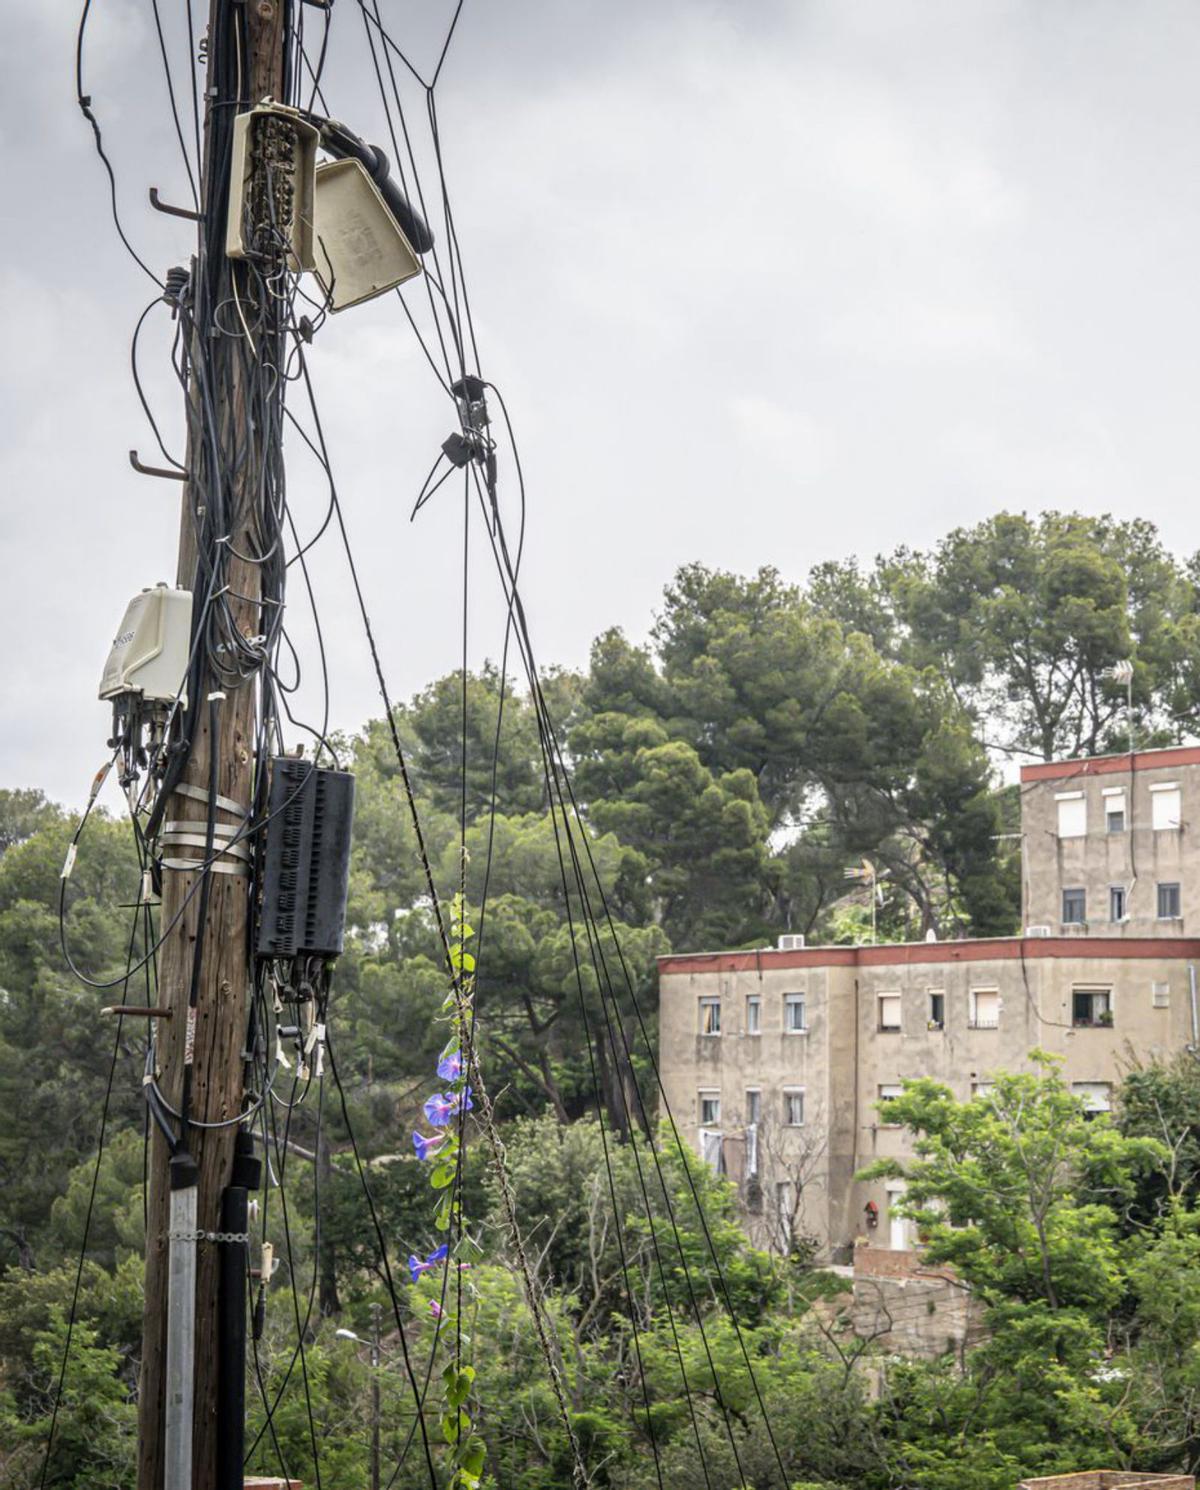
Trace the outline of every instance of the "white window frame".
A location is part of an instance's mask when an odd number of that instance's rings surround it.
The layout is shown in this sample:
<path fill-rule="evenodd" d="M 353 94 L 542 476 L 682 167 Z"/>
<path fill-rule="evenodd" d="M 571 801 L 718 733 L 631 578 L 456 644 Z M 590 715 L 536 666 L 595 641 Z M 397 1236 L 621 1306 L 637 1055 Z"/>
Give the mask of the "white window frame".
<path fill-rule="evenodd" d="M 880 1126 L 900 1126 L 887 1116 L 887 1110 L 889 1105 L 903 1094 L 903 1085 L 900 1081 L 893 1083 L 882 1083 L 878 1084 L 876 1104 Z"/>
<path fill-rule="evenodd" d="M 945 989 L 940 987 L 927 989 L 928 1008 L 927 1027 L 932 1031 L 944 1031 L 946 1027 L 946 996 Z M 941 999 L 941 1017 L 940 1021 L 935 1018 L 933 1011 L 933 1001 L 935 997 Z"/>
<path fill-rule="evenodd" d="M 999 989 L 995 987 L 970 988 L 969 995 L 969 1020 L 971 1029 L 983 1029 L 987 1030 L 999 1028 L 1002 1009 L 1002 1002 Z M 979 1011 L 979 1000 L 981 996 L 995 1001 L 995 1020 L 982 1020 Z"/>
<path fill-rule="evenodd" d="M 1129 919 L 1129 908 L 1128 887 L 1122 884 L 1110 884 L 1109 889 L 1109 918 L 1111 923 L 1116 924 L 1122 923 Z M 1114 893 L 1118 893 L 1121 898 L 1121 915 L 1116 917 L 1112 915 L 1114 900 Z"/>
<path fill-rule="evenodd" d="M 1072 1081 L 1071 1086 L 1072 1094 L 1088 1101 L 1087 1109 L 1089 1113 L 1108 1113 L 1112 1111 L 1112 1083 L 1108 1081 Z"/>
<path fill-rule="evenodd" d="M 745 1121 L 747 1126 L 756 1126 L 761 1120 L 761 1107 L 762 1089 L 758 1087 L 747 1087 L 744 1092 L 745 1100 Z M 757 1111 L 752 1111 L 751 1097 L 757 1099 Z"/>
<path fill-rule="evenodd" d="M 1087 833 L 1087 806 L 1085 793 L 1081 790 L 1055 794 L 1056 810 L 1056 831 L 1058 839 L 1085 837 Z"/>
<path fill-rule="evenodd" d="M 1100 983 L 1080 983 L 1071 987 L 1071 1019 L 1073 1028 L 1113 1028 L 1115 1014 L 1113 986 Z M 1075 1000 L 1077 995 L 1086 995 L 1091 998 L 1093 1011 L 1088 1021 L 1076 1023 Z M 1107 1020 L 1098 1017 L 1094 1011 L 1097 996 L 1103 996 L 1106 1002 L 1099 1013 L 1110 1016 Z"/>
<path fill-rule="evenodd" d="M 1125 787 L 1104 788 L 1101 793 L 1103 801 L 1105 832 L 1114 834 L 1128 831 L 1128 811 Z M 1120 828 L 1114 828 L 1109 822 L 1110 814 L 1120 813 L 1122 819 Z"/>
<path fill-rule="evenodd" d="M 698 999 L 698 1012 L 699 1032 L 702 1037 L 709 1038 L 719 1037 L 721 1033 L 722 1000 L 720 995 L 700 995 Z M 706 1019 L 706 1013 L 715 1010 L 715 1027 L 705 1027 L 714 1021 Z"/>
<path fill-rule="evenodd" d="M 745 1028 L 747 1035 L 755 1036 L 762 1034 L 762 997 L 758 994 L 746 995 L 745 1006 Z M 753 1019 L 751 1015 L 752 1009 L 754 1013 Z"/>
<path fill-rule="evenodd" d="M 721 1096 L 720 1089 L 698 1089 L 698 1126 L 703 1129 L 710 1129 L 718 1127 L 721 1121 Z M 706 1104 L 715 1104 L 715 1111 L 711 1117 L 705 1117 L 705 1110 Z"/>
<path fill-rule="evenodd" d="M 1151 795 L 1151 808 L 1152 828 L 1156 831 L 1176 831 L 1182 827 L 1182 791 L 1178 782 L 1152 784 L 1149 788 Z M 1174 805 L 1174 815 L 1171 814 L 1172 798 Z"/>
<path fill-rule="evenodd" d="M 805 1126 L 805 1087 L 786 1087 L 782 1089 L 783 1105 L 784 1127 L 793 1128 Z M 792 1111 L 792 1100 L 799 1098 L 800 1110 L 799 1122 L 793 1120 Z"/>
<path fill-rule="evenodd" d="M 878 992 L 876 996 L 876 1027 L 879 1032 L 901 1032 L 903 1025 L 903 998 L 901 990 L 884 990 Z M 884 1006 L 886 1000 L 891 1008 L 893 1001 L 898 1016 L 896 1024 L 885 1024 L 883 1020 Z"/>
<path fill-rule="evenodd" d="M 986 1097 L 990 1095 L 994 1089 L 995 1083 L 992 1081 L 971 1081 L 971 1099 Z"/>
<path fill-rule="evenodd" d="M 795 1035 L 808 1034 L 807 1017 L 807 1004 L 806 993 L 802 991 L 793 991 L 784 994 L 784 1034 Z M 792 1024 L 792 1010 L 798 1007 L 800 1011 L 800 1022 L 797 1026 Z"/>

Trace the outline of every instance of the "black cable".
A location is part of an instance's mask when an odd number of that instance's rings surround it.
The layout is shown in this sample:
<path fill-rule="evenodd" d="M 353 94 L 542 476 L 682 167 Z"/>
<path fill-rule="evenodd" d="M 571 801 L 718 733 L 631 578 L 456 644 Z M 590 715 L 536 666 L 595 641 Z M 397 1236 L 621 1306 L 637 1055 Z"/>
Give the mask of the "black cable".
<path fill-rule="evenodd" d="M 40 1490 L 45 1490 L 76 1320 L 83 1275 L 107 1133 L 109 1112 L 123 1030 L 124 1016 L 118 1014 L 97 1139 L 97 1148 L 67 1324 L 67 1330 L 39 1484 Z M 130 977 L 142 908 L 138 906 L 134 909 L 126 958 L 126 988 Z"/>
<path fill-rule="evenodd" d="M 418 1386 L 411 1360 L 397 1293 L 392 1275 L 386 1241 L 365 1171 L 349 1114 L 345 1092 L 338 1070 L 332 1041 L 327 1033 L 326 1046 L 331 1072 L 338 1092 L 343 1122 L 350 1141 L 360 1186 L 366 1200 L 377 1242 L 384 1279 L 391 1303 L 401 1346 L 404 1366 L 412 1393 L 431 1489 L 438 1490 L 438 1478 L 432 1455 L 432 1449 L 424 1419 L 423 1396 Z"/>
<path fill-rule="evenodd" d="M 111 213 L 120 240 L 132 258 L 148 277 L 161 289 L 164 284 L 134 249 L 121 223 L 117 202 L 116 178 L 112 164 L 104 148 L 100 125 L 91 106 L 92 102 L 90 95 L 85 94 L 83 86 L 83 51 L 86 28 L 89 17 L 92 0 L 84 0 L 76 39 L 76 85 L 77 101 L 82 113 L 92 127 L 96 150 L 109 179 Z"/>
<path fill-rule="evenodd" d="M 155 26 L 175 131 L 180 148 L 195 210 L 200 212 L 200 200 L 176 100 L 174 85 L 162 24 L 158 0 L 151 0 Z M 189 68 L 194 72 L 189 61 Z"/>

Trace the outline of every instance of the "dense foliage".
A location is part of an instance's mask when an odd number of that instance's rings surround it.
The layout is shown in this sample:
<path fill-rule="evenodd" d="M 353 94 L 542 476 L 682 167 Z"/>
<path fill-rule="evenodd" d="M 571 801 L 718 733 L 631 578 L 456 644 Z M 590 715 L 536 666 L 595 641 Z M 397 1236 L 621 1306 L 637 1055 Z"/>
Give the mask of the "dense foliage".
<path fill-rule="evenodd" d="M 576 1431 L 601 1484 L 632 1490 L 663 1484 L 778 1485 L 777 1452 L 797 1486 L 1010 1487 L 1021 1473 L 1103 1462 L 1193 1466 L 1199 1458 L 1200 1081 L 1192 1064 L 1130 1072 L 1116 1123 L 1088 1121 L 1050 1068 L 998 1082 L 991 1098 L 963 1106 L 929 1083 L 915 1083 L 892 1110 L 921 1137 L 908 1196 L 934 1255 L 952 1263 L 987 1303 L 990 1337 L 961 1364 L 886 1364 L 851 1334 L 836 1280 L 748 1246 L 724 1186 L 665 1142 L 660 1175 L 639 1132 L 637 1097 L 603 1038 L 604 999 L 578 919 L 568 915 L 534 709 L 513 683 L 489 668 L 465 679 L 467 756 L 463 771 L 462 677 L 440 679 L 397 712 L 438 882 L 449 899 L 460 886 L 465 775 L 465 901 L 472 911 L 480 1056 L 505 1130 L 513 1181 L 543 1285 Z M 613 630 L 596 640 L 588 669 L 542 680 L 574 778 L 575 810 L 631 980 L 622 1002 L 640 1083 L 649 1094 L 656 993 L 655 957 L 671 949 L 762 944 L 788 928 L 833 940 L 860 935 L 867 903 L 847 894 L 842 870 L 865 855 L 886 874 L 883 935 L 1011 933 L 1018 917 L 1013 794 L 998 784 L 997 759 L 1122 747 L 1125 694 L 1103 672 L 1131 654 L 1140 740 L 1161 744 L 1193 729 L 1200 698 L 1194 573 L 1166 555 L 1149 525 L 1061 515 L 1001 516 L 923 553 L 821 568 L 800 588 L 768 569 L 746 578 L 689 565 L 672 580 L 645 646 Z M 123 1490 L 134 1474 L 142 1203 L 142 1032 L 100 1018 L 110 995 L 72 978 L 59 945 L 60 868 L 75 820 L 32 790 L 0 792 L 0 1466 L 16 1487 L 37 1482 L 86 1215 L 93 1217 L 49 1484 Z M 396 1268 L 437 1248 L 428 1180 L 409 1139 L 447 1044 L 446 981 L 387 726 L 375 720 L 341 746 L 359 781 L 348 950 L 336 970 L 329 1028 L 366 1177 Z M 372 1305 L 389 1305 L 344 1114 L 333 1093 L 293 1115 L 285 1166 L 289 1214 L 273 1204 L 269 1226 L 282 1259 L 254 1369 L 252 1467 L 314 1481 L 314 1446 L 327 1484 L 365 1483 L 371 1372 L 365 1353 L 333 1330 L 368 1331 Z M 476 1243 L 459 1317 L 478 1350 L 472 1414 L 496 1486 L 562 1487 L 571 1469 L 484 1146 L 468 1127 L 462 1205 Z M 128 957 L 138 871 L 120 821 L 95 814 L 64 896 L 66 941 L 75 964 L 98 983 L 119 977 Z M 384 1454 L 394 1464 L 413 1424 L 396 1320 L 385 1328 Z M 404 1288 L 405 1343 L 422 1371 L 440 1301 L 424 1273 Z M 707 1246 L 692 1187 L 701 1192 L 738 1330 L 705 1283 L 698 1327 L 683 1258 L 704 1279 Z M 115 1050 L 104 1159 L 94 1176 L 97 1132 Z M 425 1483 L 415 1449 L 395 1478 L 396 1490 Z"/>

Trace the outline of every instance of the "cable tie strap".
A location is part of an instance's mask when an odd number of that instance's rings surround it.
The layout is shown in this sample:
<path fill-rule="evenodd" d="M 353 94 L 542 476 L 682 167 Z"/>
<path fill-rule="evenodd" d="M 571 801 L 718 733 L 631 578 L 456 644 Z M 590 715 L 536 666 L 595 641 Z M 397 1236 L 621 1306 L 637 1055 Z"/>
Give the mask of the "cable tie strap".
<path fill-rule="evenodd" d="M 208 844 L 206 837 L 203 833 L 190 833 L 176 830 L 164 831 L 160 834 L 159 841 L 164 848 L 192 847 L 207 850 Z M 246 844 L 239 842 L 226 842 L 222 839 L 214 836 L 213 850 L 217 856 L 227 855 L 238 859 L 249 860 L 251 852 Z M 198 858 L 193 864 L 198 868 L 204 867 L 207 861 Z M 196 824 L 190 824 L 186 826 L 204 826 Z"/>
<path fill-rule="evenodd" d="M 113 765 L 113 760 L 110 758 L 95 775 L 89 792 L 89 803 L 94 802 L 99 794 Z"/>
<path fill-rule="evenodd" d="M 166 1237 L 168 1241 L 186 1241 L 197 1242 L 204 1241 L 220 1244 L 250 1244 L 249 1232 L 227 1232 L 198 1230 L 192 1231 L 168 1230 Z"/>
<path fill-rule="evenodd" d="M 229 862 L 220 860 L 207 864 L 200 860 L 165 858 L 161 861 L 163 868 L 184 872 L 217 872 L 248 876 L 250 872 L 249 865 L 238 861 Z"/>
<path fill-rule="evenodd" d="M 188 783 L 180 783 L 174 789 L 176 793 L 207 804 L 209 800 L 209 792 L 204 788 Z M 232 814 L 244 818 L 249 815 L 249 808 L 242 805 L 227 797 L 217 795 L 213 800 L 218 808 Z"/>
<path fill-rule="evenodd" d="M 73 842 L 68 846 L 60 876 L 62 880 L 68 879 L 72 872 L 76 861 L 77 853 L 77 844 Z"/>
<path fill-rule="evenodd" d="M 224 701 L 226 697 L 225 691 L 214 690 L 207 695 L 207 701 L 211 703 L 219 701 Z"/>
<path fill-rule="evenodd" d="M 187 819 L 166 821 L 161 828 L 162 834 L 194 833 L 207 827 L 202 820 Z M 216 822 L 211 826 L 215 837 L 235 837 L 243 831 L 242 824 L 229 824 Z"/>

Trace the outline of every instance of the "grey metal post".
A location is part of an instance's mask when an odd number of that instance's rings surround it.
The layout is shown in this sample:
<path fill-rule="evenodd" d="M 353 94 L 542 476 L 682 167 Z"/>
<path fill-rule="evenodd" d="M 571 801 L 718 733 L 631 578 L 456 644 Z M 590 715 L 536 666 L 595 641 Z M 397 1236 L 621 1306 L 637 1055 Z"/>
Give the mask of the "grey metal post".
<path fill-rule="evenodd" d="M 380 1377 L 381 1361 L 381 1305 L 372 1304 L 372 1325 L 371 1361 L 372 1369 L 372 1429 L 371 1452 L 371 1480 L 372 1490 L 380 1490 L 380 1455 L 381 1409 Z"/>
<path fill-rule="evenodd" d="M 195 1316 L 197 1243 L 197 1190 L 194 1165 L 189 1156 L 183 1154 L 171 1160 L 171 1179 L 183 1183 L 171 1190 L 169 1217 L 167 1327 L 165 1373 L 164 1490 L 191 1490 L 193 1457 Z M 186 1166 L 179 1164 L 179 1158 L 186 1159 Z"/>

